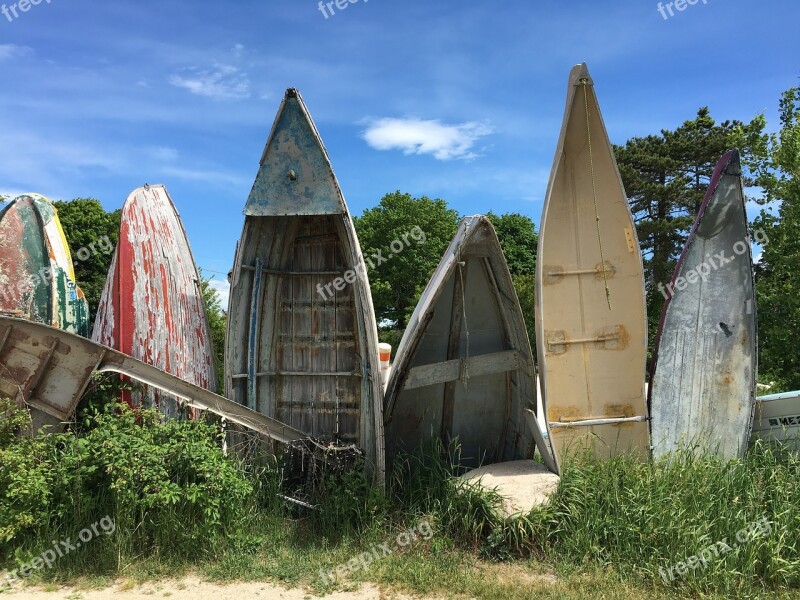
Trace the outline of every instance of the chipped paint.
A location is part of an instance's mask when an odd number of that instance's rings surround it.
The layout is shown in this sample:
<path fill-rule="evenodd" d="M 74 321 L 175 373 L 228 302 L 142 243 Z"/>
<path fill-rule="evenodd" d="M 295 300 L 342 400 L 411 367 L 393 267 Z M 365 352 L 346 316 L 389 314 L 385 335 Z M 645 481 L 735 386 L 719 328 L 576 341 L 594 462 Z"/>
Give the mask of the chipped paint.
<path fill-rule="evenodd" d="M 210 331 L 198 273 L 180 218 L 165 187 L 160 184 L 139 188 L 131 193 L 123 207 L 119 240 L 112 262 L 96 318 L 92 339 L 121 351 L 195 385 L 216 391 L 216 373 Z M 174 399 L 151 387 L 139 391 L 123 392 L 123 398 L 131 405 L 158 406 L 165 414 L 176 415 L 177 406 Z"/>
<path fill-rule="evenodd" d="M 381 484 L 384 479 L 382 389 L 375 318 L 368 281 L 362 276 L 330 298 L 322 298 L 316 290 L 349 270 L 365 274 L 366 269 L 351 217 L 321 140 L 298 91 L 289 88 L 282 103 L 266 145 L 254 185 L 245 207 L 245 222 L 232 273 L 226 348 L 226 395 L 235 402 L 250 407 L 324 441 L 358 446 L 366 453 L 367 467 Z"/>
<path fill-rule="evenodd" d="M 39 195 L 28 195 L 15 198 L 0 215 L 0 313 L 22 317 L 86 336 L 89 328 L 88 304 L 82 291 L 75 282 L 75 276 L 70 250 L 55 208 L 47 199 Z"/>

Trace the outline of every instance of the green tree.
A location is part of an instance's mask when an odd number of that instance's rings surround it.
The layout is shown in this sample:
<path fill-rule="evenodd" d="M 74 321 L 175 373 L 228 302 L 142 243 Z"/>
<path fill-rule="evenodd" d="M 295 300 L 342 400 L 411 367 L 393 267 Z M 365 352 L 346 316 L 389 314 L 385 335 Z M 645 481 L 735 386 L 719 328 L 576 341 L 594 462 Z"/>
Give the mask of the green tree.
<path fill-rule="evenodd" d="M 792 88 L 783 94 L 780 104 L 781 129 L 779 135 L 771 137 L 769 160 L 759 172 L 761 181 L 765 186 L 765 200 L 779 200 L 780 204 L 777 216 L 762 211 L 753 228 L 762 230 L 767 236 L 761 259 L 756 266 L 759 327 L 759 368 L 762 381 L 774 381 L 778 390 L 800 390 L 800 353 L 797 346 L 797 333 L 800 328 L 800 225 L 800 88 Z"/>
<path fill-rule="evenodd" d="M 458 213 L 448 207 L 443 199 L 416 198 L 398 191 L 384 196 L 377 207 L 365 210 L 361 216 L 353 219 L 367 265 L 374 305 L 378 322 L 389 320 L 395 322 L 398 329 L 404 329 L 420 296 L 456 231 L 459 220 Z M 391 249 L 393 242 L 403 245 L 403 249 L 396 253 Z"/>
<path fill-rule="evenodd" d="M 759 115 L 747 124 L 737 121 L 715 122 L 707 108 L 700 108 L 695 119 L 685 122 L 674 131 L 662 130 L 660 134 L 632 138 L 623 146 L 615 146 L 615 153 L 635 222 L 644 260 L 650 335 L 650 343 L 653 343 L 663 304 L 663 296 L 658 292 L 657 284 L 669 282 L 689 231 L 707 189 L 717 161 L 730 148 L 738 145 L 745 163 L 756 160 L 763 150 L 765 119 Z M 755 183 L 748 179 L 746 185 Z"/>
<path fill-rule="evenodd" d="M 217 392 L 224 395 L 224 365 L 226 326 L 226 320 L 227 316 L 222 307 L 219 295 L 216 289 L 211 286 L 211 280 L 204 277 L 201 270 L 200 277 L 200 283 L 205 303 L 210 330 L 218 382 Z"/>
<path fill-rule="evenodd" d="M 530 217 L 517 213 L 508 213 L 499 216 L 490 211 L 487 215 L 493 226 L 499 238 L 509 269 L 514 276 L 523 275 L 533 275 L 535 271 L 536 257 L 538 242 L 538 236 L 535 224 Z"/>
<path fill-rule="evenodd" d="M 89 303 L 91 319 L 95 316 L 107 277 L 119 235 L 121 211 L 106 212 L 98 200 L 91 198 L 79 198 L 68 202 L 62 201 L 54 202 L 72 254 L 77 282 L 84 292 Z"/>

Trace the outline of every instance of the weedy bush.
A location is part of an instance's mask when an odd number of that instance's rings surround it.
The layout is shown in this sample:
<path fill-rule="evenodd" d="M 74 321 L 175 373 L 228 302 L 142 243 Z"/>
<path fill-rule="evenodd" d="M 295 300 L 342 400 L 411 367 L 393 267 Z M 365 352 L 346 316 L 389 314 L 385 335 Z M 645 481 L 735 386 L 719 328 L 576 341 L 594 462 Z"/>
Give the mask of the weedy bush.
<path fill-rule="evenodd" d="M 18 438 L 0 449 L 0 564 L 25 562 L 59 539 L 75 538 L 77 532 L 108 515 L 116 525 L 114 536 L 105 536 L 59 560 L 53 573 L 114 571 L 133 558 L 156 557 L 165 561 L 195 560 L 210 555 L 241 535 L 249 535 L 248 524 L 256 500 L 252 483 L 220 449 L 220 430 L 216 425 L 197 421 L 163 420 L 159 412 L 150 410 L 133 411 L 120 404 L 92 417 L 81 437 L 70 433 L 45 435 L 34 439 Z"/>

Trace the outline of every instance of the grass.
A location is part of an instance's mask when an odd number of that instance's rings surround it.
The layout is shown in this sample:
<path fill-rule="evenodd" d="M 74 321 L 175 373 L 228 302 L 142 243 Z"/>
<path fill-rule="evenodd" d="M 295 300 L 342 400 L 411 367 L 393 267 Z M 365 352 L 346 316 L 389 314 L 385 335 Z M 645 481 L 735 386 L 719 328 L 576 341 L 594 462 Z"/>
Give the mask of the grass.
<path fill-rule="evenodd" d="M 117 531 L 56 562 L 52 569 L 40 571 L 30 581 L 48 584 L 71 582 L 86 587 L 102 586 L 122 577 L 125 586 L 195 573 L 216 582 L 269 580 L 322 593 L 349 589 L 366 580 L 395 591 L 447 597 L 505 598 L 579 598 L 792 597 L 800 588 L 800 458 L 778 447 L 758 443 L 744 460 L 724 461 L 687 451 L 650 465 L 626 456 L 602 463 L 585 457 L 566 463 L 560 488 L 550 504 L 513 521 L 498 516 L 496 494 L 460 484 L 448 459 L 454 452 L 435 443 L 396 461 L 384 495 L 368 484 L 360 470 L 325 480 L 314 500 L 321 509 L 307 513 L 277 500 L 282 474 L 274 459 L 264 458 L 243 464 L 221 455 L 215 425 L 169 423 L 124 414 L 103 416 L 79 436 L 54 436 L 33 442 L 0 437 L 0 530 L 0 568 L 15 568 L 57 541 L 108 514 L 116 519 Z M 665 583 L 661 575 L 719 542 L 726 542 L 732 549 Z M 382 546 L 390 548 L 386 555 L 350 570 L 335 582 L 320 576 Z M 737 533 L 765 518 L 771 531 L 736 542 Z M 414 527 L 417 539 L 401 547 L 397 537 Z"/>

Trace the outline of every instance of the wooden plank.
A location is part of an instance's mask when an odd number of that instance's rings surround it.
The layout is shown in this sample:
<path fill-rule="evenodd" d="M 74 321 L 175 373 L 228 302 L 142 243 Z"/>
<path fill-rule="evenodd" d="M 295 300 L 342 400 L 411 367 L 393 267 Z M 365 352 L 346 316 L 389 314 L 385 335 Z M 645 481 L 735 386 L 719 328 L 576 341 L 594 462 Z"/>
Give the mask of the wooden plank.
<path fill-rule="evenodd" d="M 471 377 L 476 377 L 512 371 L 519 369 L 522 358 L 516 350 L 508 351 L 473 357 L 466 359 L 456 359 L 434 364 L 415 367 L 410 370 L 405 386 L 407 390 L 456 381 L 460 379 L 462 373 L 466 367 Z"/>
<path fill-rule="evenodd" d="M 466 284 L 466 267 L 458 265 L 453 291 L 451 320 L 447 354 L 448 360 L 456 359 L 460 353 L 460 342 L 464 313 L 464 291 Z M 455 383 L 459 376 L 448 380 L 445 385 L 442 414 L 441 429 L 442 441 L 448 446 L 452 438 L 455 398 Z"/>
<path fill-rule="evenodd" d="M 257 258 L 252 291 L 250 309 L 250 318 L 248 352 L 248 382 L 247 405 L 249 409 L 256 410 L 257 404 L 257 383 L 256 374 L 258 367 L 261 306 L 261 293 L 263 281 L 262 274 L 263 270 L 262 267 L 263 263 L 261 258 Z"/>

